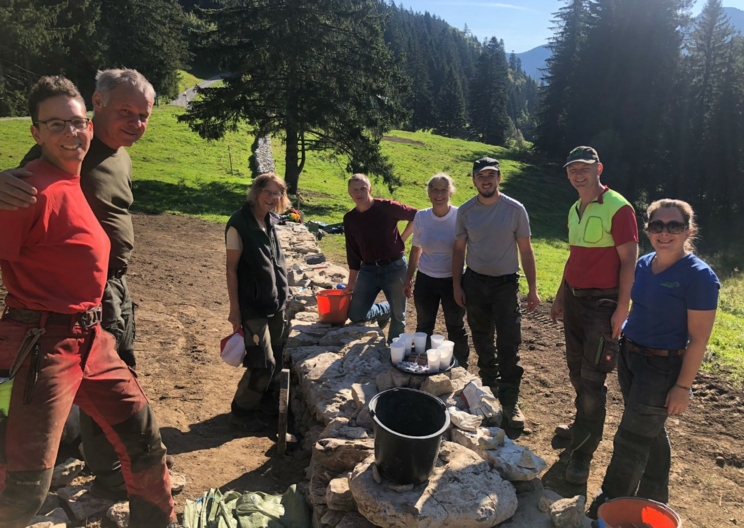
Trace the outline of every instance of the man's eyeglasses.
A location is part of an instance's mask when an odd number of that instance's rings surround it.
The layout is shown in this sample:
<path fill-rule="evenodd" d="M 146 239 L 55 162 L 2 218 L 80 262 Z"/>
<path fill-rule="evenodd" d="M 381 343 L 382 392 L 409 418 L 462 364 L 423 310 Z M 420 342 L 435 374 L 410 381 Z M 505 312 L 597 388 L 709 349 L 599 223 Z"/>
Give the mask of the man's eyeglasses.
<path fill-rule="evenodd" d="M 262 193 L 263 193 L 273 198 L 278 199 L 282 198 L 283 194 L 284 193 L 278 192 L 273 192 L 263 188 Z"/>
<path fill-rule="evenodd" d="M 677 235 L 683 233 L 689 226 L 685 223 L 677 221 L 672 221 L 665 223 L 659 220 L 657 220 L 648 223 L 645 228 L 646 232 L 653 234 L 660 234 L 666 229 L 669 234 Z"/>
<path fill-rule="evenodd" d="M 91 120 L 87 118 L 74 118 L 70 120 L 52 119 L 41 121 L 37 121 L 33 124 L 37 125 L 41 124 L 45 125 L 50 132 L 58 133 L 63 131 L 66 129 L 67 123 L 70 123 L 75 130 L 85 130 L 88 126 Z"/>

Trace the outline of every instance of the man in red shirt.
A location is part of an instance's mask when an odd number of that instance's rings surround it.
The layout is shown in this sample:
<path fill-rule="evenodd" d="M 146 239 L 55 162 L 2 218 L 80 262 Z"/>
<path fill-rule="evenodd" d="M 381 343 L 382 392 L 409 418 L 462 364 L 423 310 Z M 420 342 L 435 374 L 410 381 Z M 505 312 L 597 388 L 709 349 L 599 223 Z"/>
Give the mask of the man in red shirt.
<path fill-rule="evenodd" d="M 638 230 L 634 210 L 626 199 L 600 182 L 603 166 L 595 149 L 581 145 L 570 152 L 565 166 L 569 181 L 578 192 L 580 198 L 569 211 L 568 222 L 570 253 L 551 311 L 551 319 L 563 318 L 566 344 L 566 353 L 570 380 L 576 392 L 576 416 L 573 424 L 556 427 L 556 436 L 572 439 L 569 448 L 570 457 L 565 475 L 566 481 L 578 485 L 587 483 L 592 458 L 602 438 L 606 412 L 606 376 L 615 366 L 619 348 L 618 339 L 629 312 L 630 294 L 638 251 Z"/>
<path fill-rule="evenodd" d="M 100 425 L 119 456 L 129 495 L 131 526 L 150 528 L 177 527 L 161 435 L 144 393 L 128 367 L 117 355 L 114 338 L 100 328 L 102 297 L 107 278 L 110 242 L 87 202 L 80 187 L 80 169 L 92 138 L 92 125 L 86 116 L 84 101 L 73 84 L 62 77 L 43 77 L 32 90 L 29 101 L 33 136 L 42 151 L 41 159 L 29 163 L 29 183 L 37 189 L 36 204 L 17 212 L 0 211 L 0 267 L 7 292 L 6 309 L 0 321 L 0 383 L 12 384 L 10 402 L 0 416 L 0 433 L 5 440 L 3 461 L 0 465 L 0 527 L 24 528 L 47 497 L 62 429 L 73 402 L 77 404 Z"/>
<path fill-rule="evenodd" d="M 407 264 L 404 256 L 405 241 L 412 233 L 416 209 L 391 200 L 373 198 L 371 194 L 371 183 L 365 174 L 354 174 L 348 181 L 348 191 L 357 206 L 344 215 L 344 229 L 346 241 L 347 259 L 350 271 L 347 291 L 353 291 L 349 314 L 351 322 L 368 321 L 377 321 L 382 329 L 392 319 L 388 336 L 388 342 L 405 331 L 406 298 L 402 291 L 407 271 Z M 375 303 L 376 298 L 381 290 L 385 295 L 387 302 Z M 402 235 L 398 228 L 398 221 L 408 221 Z"/>

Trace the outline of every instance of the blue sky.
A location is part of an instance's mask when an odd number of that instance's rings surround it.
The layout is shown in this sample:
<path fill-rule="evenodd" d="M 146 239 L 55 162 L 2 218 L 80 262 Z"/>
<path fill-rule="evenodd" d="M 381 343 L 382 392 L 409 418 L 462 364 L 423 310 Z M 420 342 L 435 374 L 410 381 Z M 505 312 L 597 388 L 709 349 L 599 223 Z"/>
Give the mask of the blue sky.
<path fill-rule="evenodd" d="M 506 51 L 520 53 L 544 44 L 552 34 L 550 29 L 552 14 L 566 3 L 558 0 L 504 0 L 500 1 L 478 0 L 396 0 L 396 5 L 422 12 L 427 11 L 445 20 L 452 26 L 462 29 L 466 23 L 471 32 L 481 39 L 493 36 L 504 40 Z M 744 10 L 744 0 L 723 0 L 723 6 L 734 7 Z M 704 0 L 698 0 L 692 13 L 697 14 L 704 4 Z"/>

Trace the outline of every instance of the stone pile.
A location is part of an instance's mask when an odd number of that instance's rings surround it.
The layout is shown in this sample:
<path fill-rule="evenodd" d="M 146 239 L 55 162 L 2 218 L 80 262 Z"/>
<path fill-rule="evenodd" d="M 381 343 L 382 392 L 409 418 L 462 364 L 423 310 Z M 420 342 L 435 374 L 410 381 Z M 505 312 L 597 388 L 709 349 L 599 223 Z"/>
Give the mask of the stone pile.
<path fill-rule="evenodd" d="M 252 158 L 252 165 L 251 169 L 254 171 L 254 175 L 257 175 L 268 172 L 275 172 L 275 164 L 271 149 L 271 139 L 269 135 L 264 135 L 257 138 L 254 144 L 255 147 Z"/>
<path fill-rule="evenodd" d="M 466 430 L 454 426 L 445 434 L 434 471 L 427 482 L 417 485 L 397 485 L 381 477 L 374 462 L 373 420 L 367 404 L 378 392 L 397 387 L 415 388 L 438 397 L 450 408 L 468 412 L 460 393 L 469 382 L 480 384 L 480 379 L 460 367 L 432 376 L 408 375 L 392 366 L 384 337 L 377 326 L 353 324 L 341 327 L 320 323 L 316 308 L 315 291 L 346 282 L 347 270 L 329 264 L 309 265 L 319 254 L 315 238 L 302 226 L 282 226 L 279 231 L 287 259 L 293 296 L 288 311 L 290 320 L 284 357 L 292 371 L 291 408 L 297 428 L 304 438 L 303 448 L 312 452 L 305 487 L 307 499 L 313 510 L 314 528 L 391 527 L 491 527 L 510 519 L 510 527 L 589 527 L 589 521 L 580 510 L 579 496 L 566 506 L 557 494 L 543 489 L 538 477 L 547 468 L 544 460 L 506 437 L 500 426 L 500 414 L 489 424 Z"/>

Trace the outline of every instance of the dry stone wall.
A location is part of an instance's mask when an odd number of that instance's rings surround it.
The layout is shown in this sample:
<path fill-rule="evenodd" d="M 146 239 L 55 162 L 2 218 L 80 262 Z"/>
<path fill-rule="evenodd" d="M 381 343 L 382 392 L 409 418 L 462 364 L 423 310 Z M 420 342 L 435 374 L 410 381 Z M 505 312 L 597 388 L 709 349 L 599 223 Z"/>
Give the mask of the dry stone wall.
<path fill-rule="evenodd" d="M 313 510 L 314 528 L 391 527 L 432 528 L 450 526 L 465 527 L 492 527 L 510 519 L 510 528 L 551 526 L 551 506 L 562 497 L 543 489 L 538 477 L 546 468 L 545 460 L 506 437 L 498 422 L 468 431 L 454 426 L 445 433 L 434 471 L 428 481 L 418 485 L 401 486 L 384 480 L 375 466 L 373 420 L 367 404 L 376 393 L 395 387 L 411 387 L 439 397 L 446 405 L 467 413 L 467 407 L 460 393 L 469 382 L 480 384 L 480 379 L 461 368 L 429 377 L 410 375 L 393 368 L 383 334 L 376 325 L 356 324 L 333 326 L 319 322 L 315 292 L 347 281 L 346 269 L 325 262 L 313 235 L 299 224 L 279 228 L 290 271 L 291 298 L 285 359 L 292 372 L 291 408 L 298 431 L 303 438 L 302 447 L 312 453 L 303 489 Z M 563 515 L 561 525 L 571 516 L 571 527 L 589 526 L 589 520 L 582 515 Z"/>

